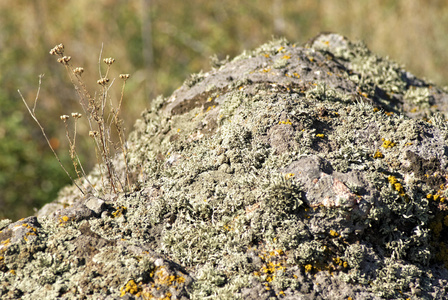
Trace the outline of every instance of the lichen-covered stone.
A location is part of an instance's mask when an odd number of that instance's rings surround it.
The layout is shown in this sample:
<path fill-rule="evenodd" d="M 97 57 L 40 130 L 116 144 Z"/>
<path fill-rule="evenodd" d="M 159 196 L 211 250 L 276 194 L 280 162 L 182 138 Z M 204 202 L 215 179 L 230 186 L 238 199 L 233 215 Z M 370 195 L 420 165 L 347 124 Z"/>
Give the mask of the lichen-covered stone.
<path fill-rule="evenodd" d="M 230 61 L 214 62 L 215 70 L 194 75 L 168 98 L 157 97 L 136 123 L 128 144 L 134 191 L 115 195 L 101 190 L 101 173 L 97 167 L 82 184 L 87 190 L 92 183 L 100 193 L 100 199 L 85 198 L 73 186 L 62 190 L 59 198 L 33 218 L 21 223 L 0 222 L 0 294 L 3 299 L 55 299 L 161 299 L 219 299 L 443 299 L 448 297 L 448 221 L 447 144 L 448 130 L 446 119 L 448 96 L 443 90 L 414 76 L 393 62 L 373 54 L 361 43 L 354 43 L 337 34 L 321 34 L 302 47 L 283 40 L 272 41 L 253 51 L 247 51 Z M 116 157 L 117 174 L 124 174 L 124 163 Z M 36 234 L 33 239 L 23 238 L 31 230 Z M 16 225 L 28 229 L 13 234 Z"/>

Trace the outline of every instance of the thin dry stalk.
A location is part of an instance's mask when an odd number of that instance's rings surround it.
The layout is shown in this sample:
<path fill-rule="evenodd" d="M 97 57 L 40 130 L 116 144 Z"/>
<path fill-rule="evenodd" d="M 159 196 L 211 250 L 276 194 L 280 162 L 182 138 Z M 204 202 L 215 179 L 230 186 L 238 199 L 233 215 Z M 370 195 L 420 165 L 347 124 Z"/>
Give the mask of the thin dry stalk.
<path fill-rule="evenodd" d="M 126 181 L 128 189 L 130 190 L 131 186 L 130 187 L 129 170 L 127 160 L 127 150 L 126 145 L 125 134 L 124 130 L 122 126 L 122 120 L 120 120 L 118 116 L 121 108 L 122 103 L 124 96 L 124 91 L 127 79 L 131 76 L 128 74 L 120 74 L 120 78 L 123 79 L 123 84 L 122 86 L 120 99 L 117 110 L 114 114 L 114 122 L 117 131 L 123 156 L 123 159 L 125 163 L 126 173 Z"/>
<path fill-rule="evenodd" d="M 37 118 L 35 114 L 35 110 L 38 98 L 39 98 L 40 89 L 43 75 L 39 75 L 39 84 L 38 88 L 34 102 L 33 109 L 31 110 L 19 89 L 18 92 L 29 113 L 34 120 L 37 124 L 41 131 L 46 141 L 57 160 L 63 170 L 64 170 L 67 175 L 84 196 L 85 195 L 85 191 L 78 185 L 70 174 L 66 169 L 62 163 L 59 157 L 52 146 L 47 136 L 43 127 Z"/>

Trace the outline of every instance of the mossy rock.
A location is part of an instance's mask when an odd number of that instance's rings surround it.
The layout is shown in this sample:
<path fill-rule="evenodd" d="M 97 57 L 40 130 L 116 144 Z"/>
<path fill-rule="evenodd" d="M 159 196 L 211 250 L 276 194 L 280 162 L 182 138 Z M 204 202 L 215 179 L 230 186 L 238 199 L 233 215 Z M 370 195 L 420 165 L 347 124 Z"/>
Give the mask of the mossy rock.
<path fill-rule="evenodd" d="M 147 299 L 151 298 L 186 299 L 443 299 L 447 297 L 448 262 L 447 137 L 446 115 L 448 96 L 442 89 L 415 77 L 393 62 L 373 54 L 361 43 L 354 43 L 337 34 L 321 34 L 302 47 L 283 40 L 275 40 L 228 61 L 213 60 L 214 70 L 193 75 L 169 98 L 158 97 L 137 122 L 127 146 L 135 191 L 114 195 L 103 193 L 101 199 L 83 196 L 73 186 L 62 190 L 59 198 L 42 209 L 37 215 L 15 223 L 0 221 L 0 294 L 3 299 L 53 299 L 58 297 L 62 299 Z M 101 179 L 97 169 L 83 185 L 101 186 Z M 124 173 L 124 164 L 116 157 L 117 173 Z"/>

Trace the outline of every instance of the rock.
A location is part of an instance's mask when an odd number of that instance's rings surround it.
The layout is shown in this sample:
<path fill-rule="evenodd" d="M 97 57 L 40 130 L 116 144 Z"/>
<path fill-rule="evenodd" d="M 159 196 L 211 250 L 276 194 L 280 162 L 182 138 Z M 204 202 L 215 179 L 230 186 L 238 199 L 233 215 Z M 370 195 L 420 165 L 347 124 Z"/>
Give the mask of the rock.
<path fill-rule="evenodd" d="M 95 212 L 96 215 L 100 215 L 105 209 L 106 211 L 106 202 L 103 200 L 95 197 L 91 197 L 86 201 L 85 206 Z"/>
<path fill-rule="evenodd" d="M 414 76 L 396 64 L 372 53 L 363 45 L 336 34 L 321 34 L 302 47 L 283 40 L 275 40 L 219 65 L 208 73 L 195 74 L 167 99 L 157 98 L 137 122 L 128 142 L 129 165 L 136 188 L 134 192 L 113 195 L 101 190 L 102 180 L 97 169 L 89 175 L 89 181 L 100 195 L 87 199 L 73 187 L 66 187 L 52 204 L 21 223 L 0 222 L 0 294 L 3 299 L 55 299 L 86 298 L 90 299 L 209 298 L 239 299 L 361 299 L 405 298 L 447 299 L 448 262 L 447 115 L 448 95 L 444 90 Z M 117 174 L 124 174 L 125 166 L 120 157 L 116 158 Z"/>

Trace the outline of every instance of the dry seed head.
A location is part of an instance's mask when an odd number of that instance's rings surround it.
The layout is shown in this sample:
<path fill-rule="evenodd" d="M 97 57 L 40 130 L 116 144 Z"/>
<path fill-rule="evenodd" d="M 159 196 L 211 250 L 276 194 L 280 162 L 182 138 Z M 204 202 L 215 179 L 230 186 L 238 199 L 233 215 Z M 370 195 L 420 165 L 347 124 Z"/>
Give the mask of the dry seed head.
<path fill-rule="evenodd" d="M 74 74 L 79 75 L 81 75 L 84 71 L 84 69 L 82 67 L 78 67 L 73 70 Z"/>
<path fill-rule="evenodd" d="M 98 135 L 98 131 L 89 131 L 89 136 L 92 137 L 96 137 Z"/>
<path fill-rule="evenodd" d="M 130 74 L 120 74 L 119 77 L 124 80 L 126 81 L 130 76 Z"/>
<path fill-rule="evenodd" d="M 98 84 L 103 86 L 107 84 L 109 81 L 109 79 L 107 78 L 102 78 L 97 81 Z"/>
<path fill-rule="evenodd" d="M 58 62 L 59 62 L 65 65 L 68 65 L 68 63 L 71 59 L 71 57 L 69 56 L 64 56 L 60 58 L 59 57 Z"/>
<path fill-rule="evenodd" d="M 51 49 L 49 53 L 52 55 L 63 55 L 64 49 L 64 45 L 62 44 L 58 44 L 60 45 L 57 45 Z"/>
<path fill-rule="evenodd" d="M 102 60 L 104 61 L 103 62 L 110 66 L 111 65 L 115 62 L 115 59 L 113 58 L 106 58 Z"/>
<path fill-rule="evenodd" d="M 61 115 L 60 118 L 61 120 L 65 121 L 70 118 L 69 117 L 68 115 Z"/>
<path fill-rule="evenodd" d="M 82 114 L 78 113 L 72 113 L 71 116 L 76 119 L 78 119 L 82 117 Z"/>

